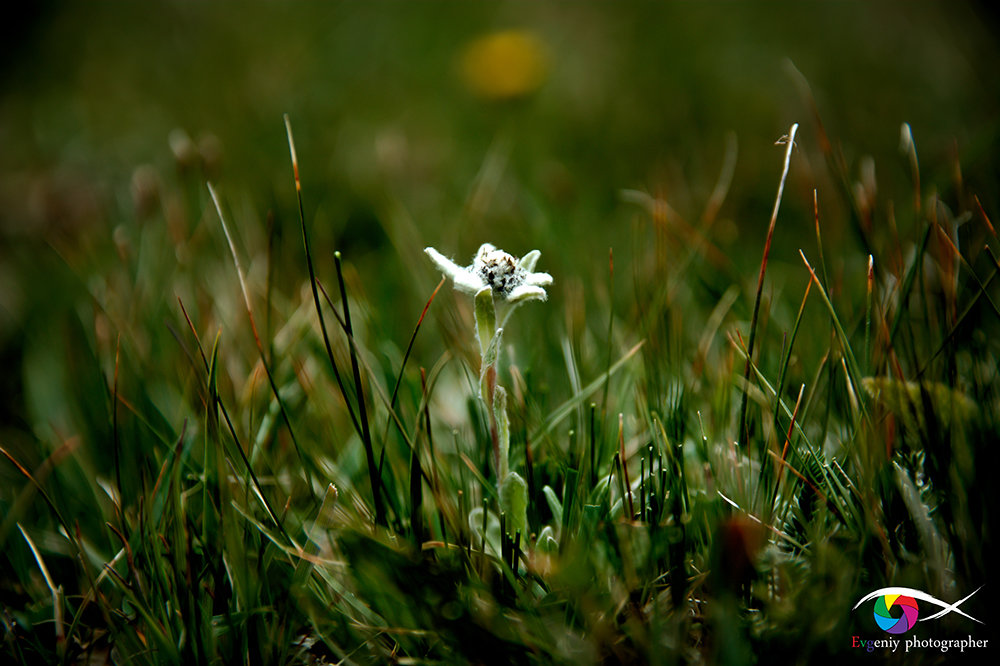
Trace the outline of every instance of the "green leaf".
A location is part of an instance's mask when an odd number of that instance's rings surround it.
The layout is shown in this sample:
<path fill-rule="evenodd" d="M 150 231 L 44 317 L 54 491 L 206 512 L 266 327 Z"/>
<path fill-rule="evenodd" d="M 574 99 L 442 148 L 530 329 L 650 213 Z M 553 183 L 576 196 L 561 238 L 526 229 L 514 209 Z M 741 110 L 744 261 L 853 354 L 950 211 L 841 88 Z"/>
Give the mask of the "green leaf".
<path fill-rule="evenodd" d="M 496 366 L 503 333 L 503 329 L 497 329 L 481 361 L 480 376 L 480 397 L 486 402 L 488 406 L 493 404 L 497 375 Z"/>
<path fill-rule="evenodd" d="M 540 552 L 547 553 L 554 553 L 558 552 L 558 542 L 556 538 L 552 527 L 547 525 L 543 529 L 537 540 L 537 546 Z"/>
<path fill-rule="evenodd" d="M 527 505 L 527 485 L 523 478 L 515 472 L 510 472 L 503 480 L 500 490 L 500 503 L 502 510 L 507 515 L 507 526 L 510 536 L 520 532 L 523 536 L 527 536 L 527 517 L 526 513 Z"/>
<path fill-rule="evenodd" d="M 487 351 L 491 345 L 496 331 L 496 308 L 491 287 L 485 287 L 475 294 L 475 314 L 477 338 L 480 345 L 481 356 L 485 359 L 487 355 Z"/>
<path fill-rule="evenodd" d="M 510 436 L 509 419 L 506 410 L 506 390 L 501 386 L 497 386 L 495 390 L 494 401 L 494 414 L 497 425 L 497 431 L 499 447 L 499 465 L 498 476 L 502 479 L 506 478 L 509 468 L 509 444 Z"/>
<path fill-rule="evenodd" d="M 543 490 L 546 500 L 552 513 L 555 524 L 562 525 L 563 513 L 563 507 L 555 492 L 550 485 L 545 485 Z"/>

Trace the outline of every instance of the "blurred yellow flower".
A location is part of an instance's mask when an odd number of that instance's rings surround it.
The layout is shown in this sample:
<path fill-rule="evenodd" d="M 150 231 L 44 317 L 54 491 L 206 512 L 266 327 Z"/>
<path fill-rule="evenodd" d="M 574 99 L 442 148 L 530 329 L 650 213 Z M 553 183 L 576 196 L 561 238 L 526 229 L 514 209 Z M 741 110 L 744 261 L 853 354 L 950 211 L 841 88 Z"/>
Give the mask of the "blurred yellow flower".
<path fill-rule="evenodd" d="M 478 96 L 492 100 L 513 99 L 527 95 L 538 89 L 545 80 L 548 66 L 544 45 L 539 38 L 529 31 L 521 30 L 506 30 L 483 36 L 472 41 L 463 51 L 460 62 L 462 78 L 470 90 Z"/>

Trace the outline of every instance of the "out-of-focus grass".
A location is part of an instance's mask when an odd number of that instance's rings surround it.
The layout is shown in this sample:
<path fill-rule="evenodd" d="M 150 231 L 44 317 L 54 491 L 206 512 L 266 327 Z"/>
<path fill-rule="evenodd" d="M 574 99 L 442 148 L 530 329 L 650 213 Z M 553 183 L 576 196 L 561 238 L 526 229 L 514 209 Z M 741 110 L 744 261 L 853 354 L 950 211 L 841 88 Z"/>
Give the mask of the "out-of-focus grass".
<path fill-rule="evenodd" d="M 0 104 L 0 348 L 7 370 L 0 384 L 4 655 L 17 661 L 218 662 L 416 661 L 745 663 L 757 655 L 806 663 L 849 653 L 851 634 L 872 632 L 853 602 L 877 586 L 907 584 L 953 600 L 992 580 L 995 441 L 998 430 L 996 239 L 996 49 L 967 6 L 894 10 L 863 7 L 559 7 L 382 6 L 276 7 L 197 6 L 52 8 L 5 66 Z M 519 253 L 536 246 L 555 281 L 548 302 L 519 309 L 505 335 L 513 466 L 528 480 L 528 531 L 515 550 L 498 532 L 485 412 L 475 397 L 477 364 L 469 301 L 446 287 L 433 299 L 404 368 L 403 353 L 438 278 L 420 250 L 431 244 L 463 261 L 484 240 Z M 476 58 L 511 58 L 474 40 L 512 27 L 505 44 L 538 69 L 520 89 L 483 99 L 462 84 Z M 756 277 L 784 149 L 772 145 L 794 120 L 802 122 L 767 267 L 749 382 L 743 380 Z M 303 243 L 282 115 L 295 126 L 308 244 Z M 256 337 L 207 182 L 214 182 L 245 277 Z M 305 263 L 312 253 L 328 339 L 323 339 Z M 387 527 L 376 527 L 372 475 L 385 505 Z M 966 635 L 970 627 L 953 617 L 940 623 L 941 635 Z M 348 298 L 355 354 L 342 326 Z M 747 435 L 737 430 L 745 390 Z M 973 599 L 967 610 L 985 616 L 985 601 Z M 899 148 L 903 121 L 915 139 Z"/>

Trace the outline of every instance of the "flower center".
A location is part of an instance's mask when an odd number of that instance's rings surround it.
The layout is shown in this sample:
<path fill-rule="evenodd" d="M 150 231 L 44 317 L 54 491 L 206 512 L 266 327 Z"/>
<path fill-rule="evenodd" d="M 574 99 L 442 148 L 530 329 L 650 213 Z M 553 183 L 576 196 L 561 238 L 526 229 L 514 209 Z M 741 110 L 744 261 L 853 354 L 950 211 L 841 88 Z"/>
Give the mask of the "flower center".
<path fill-rule="evenodd" d="M 517 261 L 513 256 L 500 250 L 494 250 L 483 253 L 476 258 L 474 269 L 481 278 L 490 286 L 494 293 L 504 298 L 516 287 L 524 281 L 524 270 L 518 266 Z"/>

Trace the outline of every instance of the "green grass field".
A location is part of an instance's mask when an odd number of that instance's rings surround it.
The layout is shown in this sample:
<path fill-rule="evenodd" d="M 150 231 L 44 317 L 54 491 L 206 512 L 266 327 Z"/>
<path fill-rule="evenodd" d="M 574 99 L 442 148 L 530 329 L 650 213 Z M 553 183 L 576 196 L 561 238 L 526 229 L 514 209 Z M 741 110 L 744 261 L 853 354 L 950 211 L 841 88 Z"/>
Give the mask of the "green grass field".
<path fill-rule="evenodd" d="M 991 638 L 1000 419 L 1000 187 L 1000 71 L 994 26 L 979 4 L 574 5 L 419 3 L 257 4 L 47 5 L 11 23 L 0 73 L 0 606 L 3 663 L 121 664 L 532 663 L 951 663 L 940 641 Z M 516 308 L 497 291 L 460 292 L 424 251 L 430 246 L 463 267 L 489 242 L 547 274 Z M 867 594 L 888 586 L 914 589 L 960 608 L 950 614 L 921 599 L 917 626 L 898 636 L 879 629 Z M 864 646 L 892 638 L 939 641 L 909 650 Z"/>

